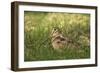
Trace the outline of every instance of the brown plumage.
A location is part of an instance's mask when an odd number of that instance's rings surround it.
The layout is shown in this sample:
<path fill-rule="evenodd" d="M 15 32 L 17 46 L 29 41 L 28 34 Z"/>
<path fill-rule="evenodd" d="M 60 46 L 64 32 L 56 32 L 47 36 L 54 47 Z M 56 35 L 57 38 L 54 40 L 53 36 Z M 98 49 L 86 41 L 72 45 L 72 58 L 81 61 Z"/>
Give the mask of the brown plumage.
<path fill-rule="evenodd" d="M 66 44 L 67 46 L 67 41 L 68 39 L 62 35 L 61 31 L 57 28 L 55 28 L 52 30 L 51 37 L 51 42 L 54 49 L 60 51 L 65 48 Z"/>

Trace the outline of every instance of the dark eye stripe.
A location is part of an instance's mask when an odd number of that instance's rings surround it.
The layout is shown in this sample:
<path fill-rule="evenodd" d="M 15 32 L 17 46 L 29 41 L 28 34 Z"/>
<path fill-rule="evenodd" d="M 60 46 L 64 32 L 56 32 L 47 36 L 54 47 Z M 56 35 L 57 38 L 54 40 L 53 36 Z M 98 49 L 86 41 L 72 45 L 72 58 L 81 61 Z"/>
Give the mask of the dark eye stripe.
<path fill-rule="evenodd" d="M 61 41 L 65 41 L 67 39 L 63 38 L 60 38 Z"/>
<path fill-rule="evenodd" d="M 62 43 L 59 41 L 57 41 L 57 43 Z"/>

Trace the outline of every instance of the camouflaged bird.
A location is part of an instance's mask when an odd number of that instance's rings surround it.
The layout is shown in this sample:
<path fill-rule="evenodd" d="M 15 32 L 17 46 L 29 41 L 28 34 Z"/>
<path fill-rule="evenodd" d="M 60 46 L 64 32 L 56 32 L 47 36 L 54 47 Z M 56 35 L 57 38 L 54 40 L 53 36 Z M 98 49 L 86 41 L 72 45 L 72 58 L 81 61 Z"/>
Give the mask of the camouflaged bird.
<path fill-rule="evenodd" d="M 52 30 L 51 35 L 51 41 L 52 45 L 55 50 L 62 51 L 67 45 L 68 41 L 69 41 L 67 37 L 64 37 L 60 29 L 56 27 L 55 26 Z"/>

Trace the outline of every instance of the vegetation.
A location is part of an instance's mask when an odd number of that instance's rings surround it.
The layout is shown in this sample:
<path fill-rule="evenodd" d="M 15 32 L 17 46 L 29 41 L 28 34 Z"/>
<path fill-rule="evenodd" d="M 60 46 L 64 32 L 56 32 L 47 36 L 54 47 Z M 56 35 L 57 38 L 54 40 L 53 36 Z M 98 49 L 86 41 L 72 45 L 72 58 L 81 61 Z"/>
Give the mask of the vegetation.
<path fill-rule="evenodd" d="M 64 13 L 48 12 L 37 12 L 25 11 L 24 14 L 24 60 L 27 61 L 31 61 L 48 60 L 54 60 L 71 59 L 79 59 L 90 58 L 90 27 L 90 15 L 88 14 L 71 13 Z M 51 40 L 50 35 L 51 32 L 53 27 L 58 27 L 62 32 L 65 37 L 67 37 L 73 41 L 73 43 L 69 43 L 66 47 L 62 52 L 57 52 L 59 51 L 54 50 L 51 44 Z"/>

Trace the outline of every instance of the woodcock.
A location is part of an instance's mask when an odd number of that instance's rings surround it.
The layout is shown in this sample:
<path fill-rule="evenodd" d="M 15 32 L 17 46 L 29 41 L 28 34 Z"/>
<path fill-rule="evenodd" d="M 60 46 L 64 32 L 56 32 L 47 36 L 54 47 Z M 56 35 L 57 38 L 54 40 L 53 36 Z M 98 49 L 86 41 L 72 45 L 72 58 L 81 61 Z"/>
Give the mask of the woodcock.
<path fill-rule="evenodd" d="M 65 37 L 63 35 L 59 28 L 56 28 L 56 27 L 52 29 L 51 36 L 51 42 L 54 49 L 60 51 L 64 49 L 66 47 L 68 39 Z"/>

